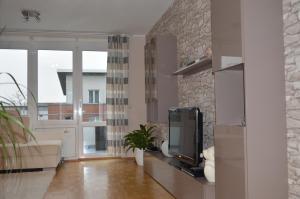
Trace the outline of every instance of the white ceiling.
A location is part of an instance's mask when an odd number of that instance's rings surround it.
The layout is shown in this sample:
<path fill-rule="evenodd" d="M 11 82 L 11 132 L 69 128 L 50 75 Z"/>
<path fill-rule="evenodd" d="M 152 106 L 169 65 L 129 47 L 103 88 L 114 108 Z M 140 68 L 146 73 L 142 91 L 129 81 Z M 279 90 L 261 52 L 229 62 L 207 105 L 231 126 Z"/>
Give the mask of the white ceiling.
<path fill-rule="evenodd" d="M 147 33 L 150 29 L 171 4 L 174 0 L 0 0 L 0 28 L 6 25 L 6 29 L 31 30 L 35 30 L 68 31 L 114 33 L 143 34 Z M 21 8 L 34 9 L 41 11 L 41 20 L 38 24 L 33 20 L 26 23 L 21 14 Z"/>

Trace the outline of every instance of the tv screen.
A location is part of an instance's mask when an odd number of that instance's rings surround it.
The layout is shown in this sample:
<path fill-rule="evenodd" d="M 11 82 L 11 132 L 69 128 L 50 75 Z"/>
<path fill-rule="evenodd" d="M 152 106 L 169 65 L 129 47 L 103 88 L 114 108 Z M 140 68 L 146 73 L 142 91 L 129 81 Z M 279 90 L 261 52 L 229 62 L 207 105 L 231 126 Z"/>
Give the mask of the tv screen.
<path fill-rule="evenodd" d="M 200 160 L 199 156 L 202 151 L 202 115 L 198 108 L 193 107 L 191 108 L 178 108 L 169 110 L 169 153 L 173 155 L 178 159 L 183 162 L 187 163 L 196 167 Z"/>

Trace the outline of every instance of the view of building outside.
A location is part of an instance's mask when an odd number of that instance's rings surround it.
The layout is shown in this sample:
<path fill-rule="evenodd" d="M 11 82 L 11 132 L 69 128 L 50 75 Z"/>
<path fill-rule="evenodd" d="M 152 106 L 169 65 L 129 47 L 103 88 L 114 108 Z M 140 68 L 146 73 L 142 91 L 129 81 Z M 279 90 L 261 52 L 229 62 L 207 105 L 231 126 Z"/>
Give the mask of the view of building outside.
<path fill-rule="evenodd" d="M 82 75 L 83 109 L 83 122 L 94 121 L 105 121 L 106 119 L 105 115 L 106 109 L 106 70 L 96 69 L 87 69 L 86 70 L 84 66 Z M 72 104 L 73 96 L 72 98 L 73 93 L 72 74 L 71 70 L 62 69 L 58 69 L 57 72 L 60 82 L 63 93 L 66 97 L 66 104 Z M 65 117 L 70 116 L 70 112 L 72 112 L 70 105 L 64 105 L 64 109 Z M 58 106 L 49 108 L 49 112 L 58 112 L 53 108 L 59 108 Z"/>
<path fill-rule="evenodd" d="M 73 103 L 73 89 L 77 89 L 73 87 L 73 74 L 73 51 L 43 50 L 38 50 L 38 80 L 37 84 L 38 88 L 37 98 L 38 116 L 38 120 L 71 120 L 74 118 Z M 84 154 L 105 153 L 107 144 L 106 136 L 106 128 L 105 124 L 106 118 L 106 81 L 107 59 L 107 52 L 93 51 L 82 51 L 82 122 L 88 122 L 93 124 L 83 128 L 83 150 Z M 1 62 L 0 69 L 0 73 L 7 72 L 13 75 L 19 84 L 25 96 L 25 99 L 8 76 L 0 75 L 0 86 L 1 96 L 7 98 L 7 101 L 11 102 L 16 105 L 24 116 L 28 115 L 27 100 L 27 93 L 28 89 L 27 84 L 27 64 L 28 54 L 27 50 L 0 49 L 0 58 Z"/>
<path fill-rule="evenodd" d="M 83 107 L 83 122 L 91 122 L 106 121 L 106 83 L 107 61 L 107 52 L 91 51 L 82 51 L 82 73 L 83 79 L 82 77 Z"/>
<path fill-rule="evenodd" d="M 105 154 L 107 147 L 107 137 L 106 126 L 100 125 L 96 122 L 106 121 L 106 82 L 107 60 L 107 52 L 91 51 L 82 51 L 82 61 L 83 65 L 82 70 L 82 87 L 83 107 L 82 122 L 92 122 L 96 125 L 93 126 L 83 127 L 82 131 L 83 133 L 83 150 L 84 154 Z M 71 90 L 72 88 L 67 86 L 67 90 Z"/>
<path fill-rule="evenodd" d="M 60 120 L 73 119 L 73 102 L 67 104 L 66 97 L 61 88 L 60 81 L 59 76 L 58 78 L 57 70 L 61 69 L 65 69 L 69 70 L 72 75 L 73 69 L 73 51 L 65 51 L 43 50 L 38 50 L 38 106 L 38 120 Z"/>
<path fill-rule="evenodd" d="M 73 62 L 72 51 L 64 51 L 38 50 L 38 57 L 38 100 L 39 120 L 73 120 Z M 83 122 L 98 121 L 106 121 L 106 71 L 106 52 L 83 51 L 83 72 L 82 76 L 83 88 Z"/>

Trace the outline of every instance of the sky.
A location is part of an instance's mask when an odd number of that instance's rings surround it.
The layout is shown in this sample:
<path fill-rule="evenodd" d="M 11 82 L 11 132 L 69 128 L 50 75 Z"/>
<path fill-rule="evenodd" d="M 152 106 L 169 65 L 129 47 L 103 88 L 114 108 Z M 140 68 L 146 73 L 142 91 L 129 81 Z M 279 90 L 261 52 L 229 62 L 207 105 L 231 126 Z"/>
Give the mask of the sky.
<path fill-rule="evenodd" d="M 62 69 L 72 69 L 73 61 L 72 55 L 72 51 L 60 51 L 38 50 L 38 103 L 62 103 L 66 102 L 66 96 L 64 96 L 61 88 L 57 74 L 57 70 Z M 12 50 L 0 49 L 0 72 L 8 72 L 12 74 L 16 79 L 18 83 L 27 87 L 27 50 Z M 83 68 L 86 69 L 106 70 L 107 64 L 107 52 L 85 51 L 83 53 Z M 10 85 L 6 84 L 6 82 L 13 82 L 5 76 L 1 74 L 0 79 L 0 95 L 15 99 L 16 97 L 17 89 Z"/>
<path fill-rule="evenodd" d="M 27 79 L 27 51 L 25 50 L 13 50 L 15 51 L 8 50 L 4 50 L 0 49 L 0 73 L 7 72 L 13 75 L 18 83 L 21 85 L 25 95 L 26 95 Z M 16 100 L 16 96 L 18 92 L 18 90 L 16 86 L 12 84 L 7 84 L 14 82 L 7 75 L 1 74 L 0 79 L 0 95 L 7 98 L 11 100 Z M 24 102 L 24 98 L 20 97 L 18 101 L 21 100 L 23 104 Z"/>

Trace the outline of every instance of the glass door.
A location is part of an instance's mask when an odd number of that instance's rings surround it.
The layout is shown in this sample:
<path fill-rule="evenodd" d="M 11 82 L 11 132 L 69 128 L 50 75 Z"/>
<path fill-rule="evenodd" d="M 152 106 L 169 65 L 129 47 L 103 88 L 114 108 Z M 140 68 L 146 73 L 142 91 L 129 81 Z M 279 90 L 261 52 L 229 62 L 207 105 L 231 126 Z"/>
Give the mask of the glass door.
<path fill-rule="evenodd" d="M 81 81 L 81 86 L 82 92 L 80 102 L 80 108 L 82 113 L 80 115 L 80 125 L 82 138 L 80 140 L 81 144 L 81 158 L 90 157 L 96 157 L 107 156 L 107 144 L 106 137 L 107 139 L 106 128 L 106 83 L 107 61 L 107 52 L 103 51 L 81 51 L 82 62 Z"/>
<path fill-rule="evenodd" d="M 64 158 L 69 159 L 73 159 L 91 157 L 107 156 L 106 149 L 106 79 L 107 57 L 107 43 L 106 39 L 56 38 L 41 37 L 34 41 L 30 40 L 22 42 L 16 41 L 0 41 L 0 60 L 4 63 L 0 67 L 0 72 L 8 72 L 15 76 L 20 85 L 25 96 L 19 95 L 11 80 L 2 74 L 0 80 L 0 89 L 9 101 L 13 101 L 18 107 L 22 115 L 29 118 L 31 127 L 50 134 L 53 130 L 56 134 L 63 133 L 64 140 L 65 154 L 72 154 Z M 26 96 L 29 89 L 31 94 Z"/>
<path fill-rule="evenodd" d="M 74 120 L 73 113 L 73 52 L 65 50 L 38 50 L 38 116 L 38 120 L 49 121 L 57 121 Z"/>

